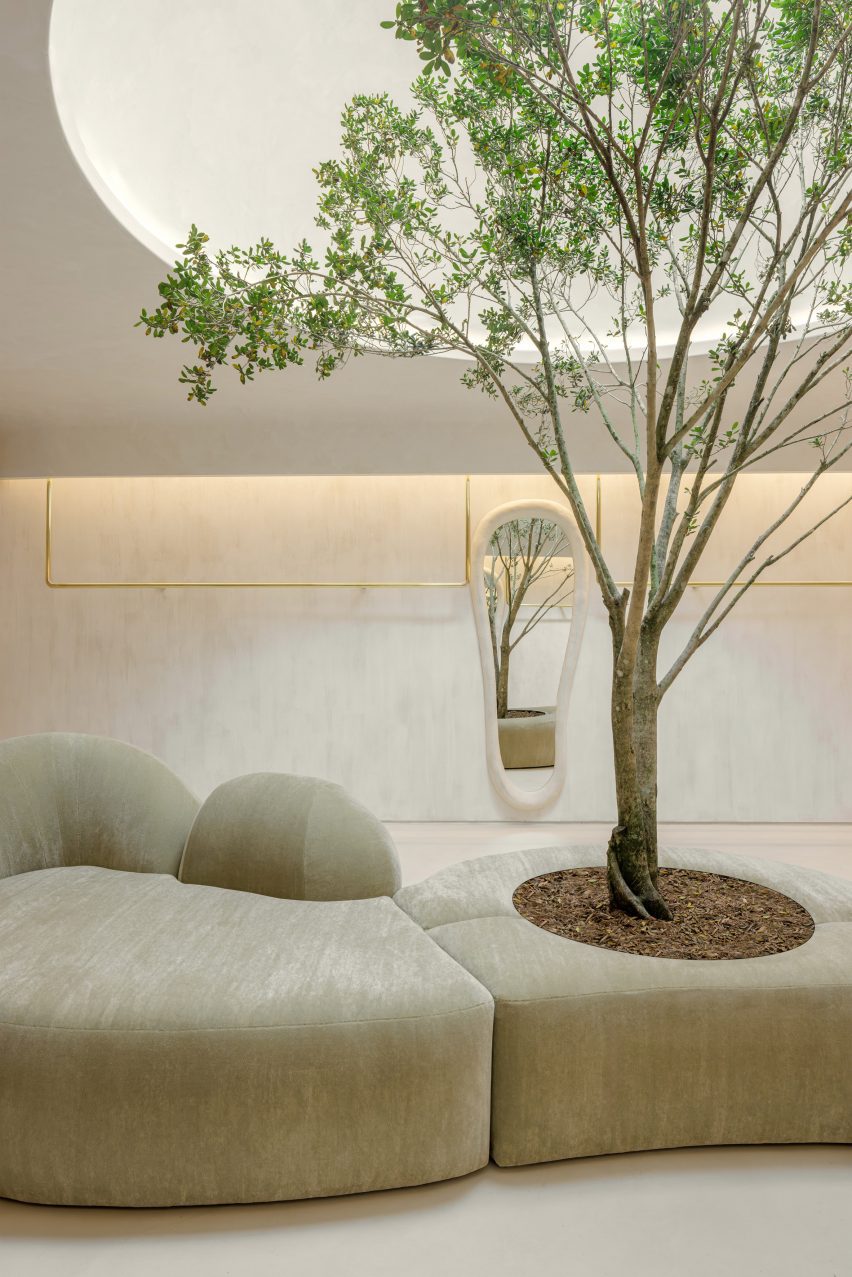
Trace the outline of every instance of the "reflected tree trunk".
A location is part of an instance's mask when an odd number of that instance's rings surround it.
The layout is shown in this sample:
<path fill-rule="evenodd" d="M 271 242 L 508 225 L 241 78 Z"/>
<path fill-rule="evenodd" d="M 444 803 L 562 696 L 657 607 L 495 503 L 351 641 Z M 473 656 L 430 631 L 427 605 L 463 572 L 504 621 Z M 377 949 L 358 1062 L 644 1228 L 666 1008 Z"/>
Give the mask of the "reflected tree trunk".
<path fill-rule="evenodd" d="M 507 718 L 508 710 L 510 659 L 510 637 L 507 626 L 504 630 L 500 647 L 499 661 L 497 667 L 496 696 L 497 718 Z"/>

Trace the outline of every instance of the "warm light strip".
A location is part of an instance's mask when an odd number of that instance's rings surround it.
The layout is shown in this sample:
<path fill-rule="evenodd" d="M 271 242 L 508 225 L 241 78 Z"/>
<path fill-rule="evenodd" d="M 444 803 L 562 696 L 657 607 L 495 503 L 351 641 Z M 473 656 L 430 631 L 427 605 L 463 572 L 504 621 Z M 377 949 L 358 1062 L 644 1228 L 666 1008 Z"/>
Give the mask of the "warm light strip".
<path fill-rule="evenodd" d="M 323 581 L 61 581 L 53 579 L 52 570 L 53 513 L 52 508 L 52 478 L 46 481 L 45 532 L 45 583 L 51 589 L 184 589 L 207 588 L 296 589 L 411 589 L 418 588 L 435 589 L 464 588 L 468 586 L 471 578 L 471 542 L 470 475 L 465 481 L 465 579 L 454 581 L 346 581 L 341 582 Z"/>
<path fill-rule="evenodd" d="M 337 582 L 307 581 L 58 581 L 52 577 L 52 478 L 46 481 L 45 557 L 45 583 L 51 589 L 161 589 L 182 588 L 333 589 L 356 588 L 366 589 L 461 588 L 469 584 L 471 577 L 471 529 L 470 476 L 465 478 L 465 576 L 463 580 L 447 582 L 395 581 Z M 852 580 L 822 580 L 758 580 L 752 583 L 752 588 L 852 588 Z M 603 531 L 603 508 L 601 475 L 595 477 L 595 531 L 598 542 L 602 547 Z M 727 582 L 719 580 L 693 580 L 688 583 L 691 588 L 721 588 Z M 617 581 L 616 585 L 624 589 L 632 586 L 632 581 Z M 732 586 L 744 586 L 745 580 L 737 580 Z"/>
<path fill-rule="evenodd" d="M 757 580 L 751 583 L 751 588 L 852 588 L 852 580 Z M 602 500 L 601 475 L 596 475 L 596 490 L 595 531 L 598 544 L 602 547 L 603 509 Z M 720 588 L 728 583 L 726 581 L 698 580 L 689 580 L 689 588 Z M 631 588 L 633 581 L 618 581 L 614 583 L 620 588 Z M 731 588 L 746 585 L 745 580 L 737 580 L 731 583 Z"/>

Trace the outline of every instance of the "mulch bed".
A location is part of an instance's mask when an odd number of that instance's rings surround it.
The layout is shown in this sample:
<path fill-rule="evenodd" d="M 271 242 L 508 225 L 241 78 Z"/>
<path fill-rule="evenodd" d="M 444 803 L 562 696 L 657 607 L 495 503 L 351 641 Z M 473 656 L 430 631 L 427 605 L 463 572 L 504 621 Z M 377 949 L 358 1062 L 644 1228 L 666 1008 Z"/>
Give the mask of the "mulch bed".
<path fill-rule="evenodd" d="M 547 873 L 527 880 L 516 889 L 512 898 L 516 909 L 526 919 L 545 930 L 578 942 L 639 955 L 685 959 L 741 959 L 778 953 L 799 947 L 812 936 L 815 924 L 807 909 L 779 892 L 745 880 L 695 870 L 660 869 L 659 890 L 674 915 L 673 921 L 641 920 L 610 909 L 605 868 L 585 867 Z"/>
<path fill-rule="evenodd" d="M 504 717 L 511 719 L 525 718 L 543 716 L 545 712 L 543 710 L 529 709 L 509 709 Z"/>

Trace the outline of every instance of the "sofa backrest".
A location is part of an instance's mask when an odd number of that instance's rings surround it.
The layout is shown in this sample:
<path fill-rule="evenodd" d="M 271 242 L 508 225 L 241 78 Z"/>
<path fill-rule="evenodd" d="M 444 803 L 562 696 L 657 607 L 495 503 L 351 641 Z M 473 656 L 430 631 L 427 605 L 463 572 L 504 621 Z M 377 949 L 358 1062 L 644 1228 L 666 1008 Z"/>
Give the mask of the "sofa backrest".
<path fill-rule="evenodd" d="M 274 773 L 258 773 L 232 779 L 216 788 L 202 805 L 188 838 L 179 876 L 183 882 L 254 892 L 284 898 L 321 901 L 367 898 L 394 894 L 400 884 L 399 862 L 393 841 L 381 821 L 337 784 L 314 778 Z"/>
<path fill-rule="evenodd" d="M 39 869 L 87 864 L 120 870 L 177 874 L 185 841 L 198 807 L 198 802 L 166 764 L 126 743 L 95 736 L 66 733 L 52 733 L 13 738 L 0 742 L 0 878 Z"/>

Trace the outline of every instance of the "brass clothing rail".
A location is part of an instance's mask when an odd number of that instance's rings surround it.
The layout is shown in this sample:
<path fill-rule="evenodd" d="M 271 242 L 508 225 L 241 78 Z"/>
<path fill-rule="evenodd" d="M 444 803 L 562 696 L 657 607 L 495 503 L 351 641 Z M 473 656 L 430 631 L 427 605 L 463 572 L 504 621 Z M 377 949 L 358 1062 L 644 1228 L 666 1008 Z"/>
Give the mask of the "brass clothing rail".
<path fill-rule="evenodd" d="M 752 582 L 750 588 L 852 588 L 852 580 L 834 579 L 802 580 L 758 580 Z M 595 534 L 598 545 L 602 547 L 603 527 L 603 510 L 601 476 L 597 474 L 595 492 Z M 690 580 L 687 588 L 720 588 L 728 583 L 723 580 Z M 620 588 L 632 588 L 633 581 L 616 581 L 615 584 Z M 731 588 L 745 585 L 746 581 L 741 578 L 731 583 Z"/>
<path fill-rule="evenodd" d="M 45 530 L 45 557 L 44 564 L 45 584 L 52 589 L 202 589 L 206 588 L 247 589 L 451 589 L 467 587 L 470 581 L 471 569 L 471 539 L 470 476 L 465 477 L 465 574 L 463 579 L 452 581 L 327 581 L 301 580 L 251 581 L 234 580 L 188 581 L 78 581 L 56 580 L 53 575 L 53 479 L 48 479 L 46 485 Z"/>
<path fill-rule="evenodd" d="M 356 581 L 277 580 L 273 581 L 237 580 L 125 581 L 57 580 L 53 574 L 53 479 L 46 480 L 44 580 L 51 589 L 283 589 L 454 589 L 467 587 L 471 579 L 471 480 L 469 474 L 465 479 L 465 525 L 464 538 L 465 569 L 463 579 L 448 581 Z M 813 580 L 756 580 L 750 588 L 852 588 L 852 579 L 817 579 Z M 601 475 L 595 477 L 595 534 L 600 546 L 603 540 L 603 504 Z M 722 580 L 690 580 L 689 588 L 720 588 L 727 583 Z M 631 586 L 631 581 L 617 581 L 619 588 Z M 733 585 L 745 585 L 745 580 L 736 580 Z"/>

